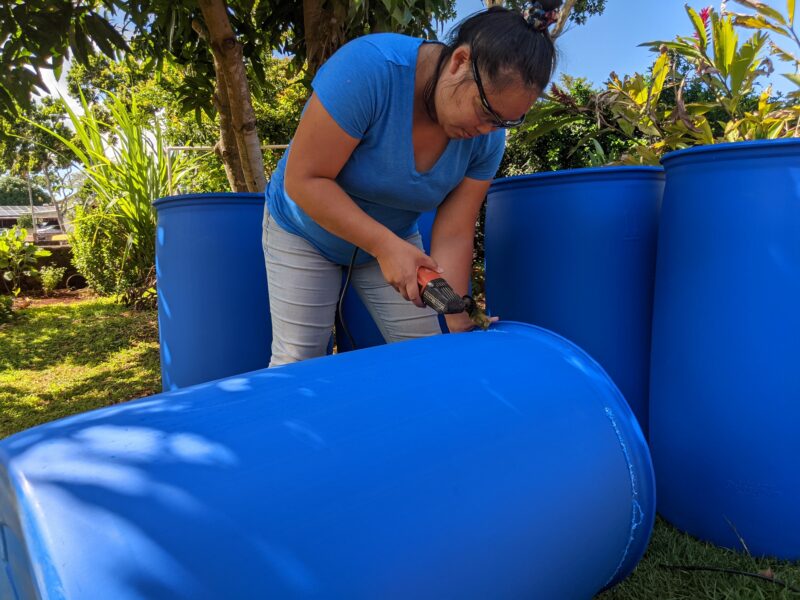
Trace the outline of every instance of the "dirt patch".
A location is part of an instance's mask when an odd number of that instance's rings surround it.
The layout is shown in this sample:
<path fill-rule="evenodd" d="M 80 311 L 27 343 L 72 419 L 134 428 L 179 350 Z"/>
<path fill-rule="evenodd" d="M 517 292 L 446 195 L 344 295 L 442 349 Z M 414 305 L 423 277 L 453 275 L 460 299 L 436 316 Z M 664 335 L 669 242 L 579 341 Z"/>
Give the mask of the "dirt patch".
<path fill-rule="evenodd" d="M 14 308 L 19 309 L 57 304 L 68 304 L 97 297 L 97 295 L 87 288 L 86 289 L 70 290 L 56 290 L 50 295 L 46 297 L 34 295 L 28 295 L 24 297 L 19 297 L 14 300 Z"/>

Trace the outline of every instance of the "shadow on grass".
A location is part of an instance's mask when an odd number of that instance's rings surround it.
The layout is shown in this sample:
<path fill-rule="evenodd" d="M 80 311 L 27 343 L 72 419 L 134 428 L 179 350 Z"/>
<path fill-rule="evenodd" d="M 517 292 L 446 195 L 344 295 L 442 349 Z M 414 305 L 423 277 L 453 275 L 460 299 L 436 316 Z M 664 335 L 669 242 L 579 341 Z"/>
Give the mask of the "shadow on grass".
<path fill-rule="evenodd" d="M 156 311 L 135 312 L 105 300 L 99 300 L 63 305 L 53 305 L 22 310 L 14 322 L 0 326 L 0 369 L 18 369 L 41 370 L 67 362 L 78 365 L 94 365 L 102 363 L 112 354 L 141 342 L 153 342 L 158 340 Z"/>
<path fill-rule="evenodd" d="M 75 379 L 45 390 L 33 390 L 12 384 L 0 385 L 0 438 L 37 425 L 71 415 L 155 394 L 161 391 L 158 347 L 147 347 L 131 357 L 125 364 L 119 366 L 110 364 L 102 372 L 86 376 L 77 375 Z"/>

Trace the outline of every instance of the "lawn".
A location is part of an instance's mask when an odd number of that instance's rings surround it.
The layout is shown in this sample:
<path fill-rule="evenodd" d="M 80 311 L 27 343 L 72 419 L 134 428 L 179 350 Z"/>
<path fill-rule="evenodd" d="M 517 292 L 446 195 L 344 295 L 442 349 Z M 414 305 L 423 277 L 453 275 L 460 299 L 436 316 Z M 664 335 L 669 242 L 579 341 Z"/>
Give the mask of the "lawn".
<path fill-rule="evenodd" d="M 14 323 L 0 326 L 0 437 L 68 415 L 156 393 L 161 390 L 156 313 L 130 311 L 106 299 L 88 299 L 77 302 L 33 307 L 22 310 Z M 700 542 L 659 520 L 646 555 L 632 576 L 619 586 L 599 596 L 599 600 L 748 600 L 765 599 L 800 600 L 800 564 L 764 559 L 753 559 L 744 554 L 717 548 Z M 672 569 L 667 565 L 725 569 L 742 573 Z M 759 574 L 785 582 L 790 587 L 746 576 L 740 573 Z"/>
<path fill-rule="evenodd" d="M 55 304 L 22 310 L 14 323 L 0 325 L 0 438 L 35 425 L 77 413 L 156 393 L 161 391 L 156 312 L 137 312 L 128 310 L 107 299 L 93 299 L 66 304 Z"/>

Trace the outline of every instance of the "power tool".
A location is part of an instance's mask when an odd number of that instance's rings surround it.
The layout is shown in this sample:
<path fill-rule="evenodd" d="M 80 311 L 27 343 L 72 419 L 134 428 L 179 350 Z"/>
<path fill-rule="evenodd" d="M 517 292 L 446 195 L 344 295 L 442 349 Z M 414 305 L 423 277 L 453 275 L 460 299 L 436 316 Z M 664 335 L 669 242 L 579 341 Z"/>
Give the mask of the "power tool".
<path fill-rule="evenodd" d="M 491 320 L 479 307 L 470 295 L 459 296 L 444 278 L 434 270 L 424 267 L 420 267 L 417 274 L 422 302 L 440 314 L 457 314 L 465 311 L 477 327 L 488 329 Z"/>

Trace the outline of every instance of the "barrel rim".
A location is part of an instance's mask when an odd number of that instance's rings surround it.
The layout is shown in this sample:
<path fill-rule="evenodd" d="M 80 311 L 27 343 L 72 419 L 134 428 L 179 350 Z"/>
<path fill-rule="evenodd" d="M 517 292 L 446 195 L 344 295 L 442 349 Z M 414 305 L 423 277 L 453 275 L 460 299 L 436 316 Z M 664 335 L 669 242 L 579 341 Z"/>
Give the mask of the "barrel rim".
<path fill-rule="evenodd" d="M 634 176 L 651 178 L 664 179 L 664 168 L 660 166 L 632 165 L 618 166 L 594 167 L 543 172 L 506 177 L 495 179 L 492 183 L 491 188 L 504 187 L 520 183 L 537 183 L 541 181 L 553 184 L 552 180 L 562 179 L 567 180 L 576 178 L 585 179 L 590 179 L 599 177 L 605 179 L 622 179 Z"/>
<path fill-rule="evenodd" d="M 661 158 L 661 162 L 666 168 L 668 163 L 672 164 L 684 157 L 702 155 L 704 159 L 710 154 L 729 154 L 733 153 L 737 154 L 756 153 L 766 157 L 765 149 L 780 149 L 786 146 L 796 146 L 800 151 L 800 138 L 782 138 L 769 140 L 751 140 L 696 146 L 673 151 L 666 154 Z"/>
<path fill-rule="evenodd" d="M 547 334 L 568 345 L 599 373 L 603 375 L 611 393 L 603 396 L 616 418 L 610 418 L 629 469 L 633 494 L 631 531 L 628 544 L 617 568 L 603 589 L 609 589 L 630 575 L 645 553 L 655 521 L 656 507 L 656 493 L 654 469 L 648 443 L 640 426 L 632 410 L 619 389 L 605 370 L 595 359 L 575 343 L 555 332 L 533 324 L 510 320 L 502 320 L 492 327 L 514 326 L 514 329 L 532 329 Z M 639 521 L 636 523 L 636 505 L 641 512 Z"/>
<path fill-rule="evenodd" d="M 219 200 L 223 200 L 225 204 L 237 203 L 244 203 L 249 204 L 256 200 L 260 202 L 266 202 L 264 193 L 256 192 L 211 192 L 209 193 L 194 193 L 162 197 L 153 201 L 152 205 L 157 208 L 161 208 L 170 205 L 185 202 L 209 204 Z"/>

